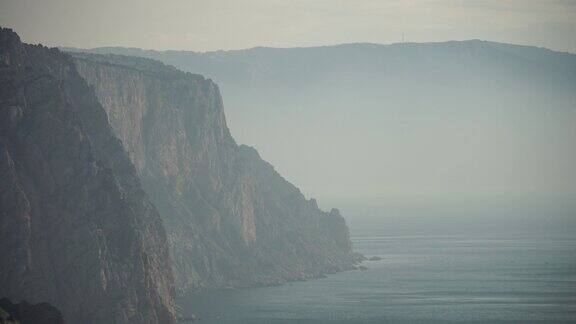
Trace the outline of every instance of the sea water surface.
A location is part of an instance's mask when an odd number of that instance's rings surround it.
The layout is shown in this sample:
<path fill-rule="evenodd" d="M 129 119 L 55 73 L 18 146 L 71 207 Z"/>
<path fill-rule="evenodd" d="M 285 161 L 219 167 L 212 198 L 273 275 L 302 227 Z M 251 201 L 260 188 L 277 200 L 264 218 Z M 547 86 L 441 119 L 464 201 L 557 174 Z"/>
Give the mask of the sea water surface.
<path fill-rule="evenodd" d="M 572 219 L 557 222 L 520 218 L 505 222 L 496 217 L 479 220 L 453 215 L 444 217 L 378 217 L 349 222 L 355 249 L 367 256 L 380 256 L 383 260 L 362 262 L 367 271 L 355 270 L 327 276 L 322 279 L 290 283 L 282 286 L 206 292 L 180 299 L 179 305 L 183 314 L 197 314 L 203 323 L 493 323 L 576 323 L 576 242 Z"/>

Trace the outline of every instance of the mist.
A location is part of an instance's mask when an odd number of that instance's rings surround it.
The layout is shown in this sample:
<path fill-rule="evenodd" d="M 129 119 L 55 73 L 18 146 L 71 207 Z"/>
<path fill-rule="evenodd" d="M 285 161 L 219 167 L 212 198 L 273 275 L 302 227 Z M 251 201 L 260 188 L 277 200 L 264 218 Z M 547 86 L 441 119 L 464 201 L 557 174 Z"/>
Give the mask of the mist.
<path fill-rule="evenodd" d="M 576 315 L 576 2 L 569 0 L 487 0 L 471 1 L 449 0 L 257 0 L 171 1 L 0 0 L 0 323 L 42 324 L 173 324 L 197 321 L 216 324 L 575 323 Z"/>
<path fill-rule="evenodd" d="M 102 47 L 92 51 L 137 55 L 158 59 L 186 70 L 203 73 L 218 82 L 224 96 L 228 123 L 238 142 L 252 145 L 288 179 L 300 184 L 306 196 L 318 198 L 320 204 L 326 206 L 338 205 L 338 201 L 372 202 L 377 200 L 409 203 L 508 200 L 531 202 L 572 201 L 576 192 L 576 90 L 576 55 L 534 48 L 479 41 L 422 44 L 404 43 L 390 45 L 362 44 L 292 49 L 257 48 L 249 50 L 200 53 L 172 51 L 161 52 Z"/>

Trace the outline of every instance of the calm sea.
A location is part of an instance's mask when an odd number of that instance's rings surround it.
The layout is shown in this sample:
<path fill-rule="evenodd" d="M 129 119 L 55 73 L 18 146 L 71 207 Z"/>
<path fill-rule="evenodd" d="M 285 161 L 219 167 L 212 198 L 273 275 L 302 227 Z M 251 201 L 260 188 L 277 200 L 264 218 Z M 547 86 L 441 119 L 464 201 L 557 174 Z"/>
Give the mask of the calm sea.
<path fill-rule="evenodd" d="M 208 292 L 181 299 L 179 303 L 183 314 L 194 313 L 200 317 L 202 323 L 492 323 L 576 323 L 576 236 L 574 230 L 574 217 L 547 220 L 541 217 L 509 218 L 505 221 L 499 217 L 472 218 L 459 215 L 449 215 L 442 217 L 366 217 L 360 220 L 349 221 L 355 249 L 367 256 L 380 256 L 383 260 L 364 262 L 367 271 L 352 271 L 331 275 L 326 278 L 271 287 Z"/>

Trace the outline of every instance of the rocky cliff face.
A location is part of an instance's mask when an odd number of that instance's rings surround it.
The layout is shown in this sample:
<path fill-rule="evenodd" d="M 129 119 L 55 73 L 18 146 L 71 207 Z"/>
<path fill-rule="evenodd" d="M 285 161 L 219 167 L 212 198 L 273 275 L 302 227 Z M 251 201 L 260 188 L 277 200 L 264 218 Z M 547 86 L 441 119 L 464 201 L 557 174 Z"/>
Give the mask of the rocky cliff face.
<path fill-rule="evenodd" d="M 167 238 L 157 212 L 142 189 L 136 171 L 108 123 L 106 113 L 77 71 L 70 57 L 55 49 L 23 44 L 15 33 L 8 29 L 0 29 L 0 261 L 0 297 L 8 297 L 14 301 L 47 302 L 61 310 L 67 323 L 174 323 L 173 299 L 174 291 L 168 253 Z"/>
<path fill-rule="evenodd" d="M 322 212 L 313 200 L 306 200 L 300 191 L 284 179 L 250 147 L 236 145 L 226 125 L 219 89 L 213 82 L 200 76 L 182 72 L 154 61 L 126 56 L 81 54 L 77 53 L 75 59 L 78 71 L 93 88 L 108 115 L 112 127 L 128 152 L 147 191 L 168 227 L 172 255 L 178 289 L 182 292 L 205 288 L 234 287 L 275 284 L 291 280 L 302 279 L 351 268 L 353 263 L 353 255 L 346 225 L 338 211 Z"/>

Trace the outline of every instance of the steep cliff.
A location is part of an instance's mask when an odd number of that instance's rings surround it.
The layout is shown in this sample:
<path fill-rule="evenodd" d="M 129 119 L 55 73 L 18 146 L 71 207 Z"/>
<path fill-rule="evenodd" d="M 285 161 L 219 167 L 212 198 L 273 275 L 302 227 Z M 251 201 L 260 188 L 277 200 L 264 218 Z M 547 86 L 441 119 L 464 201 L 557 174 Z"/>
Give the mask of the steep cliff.
<path fill-rule="evenodd" d="M 36 45 L 23 44 L 13 30 L 1 28 L 0 33 L 0 261 L 0 297 L 7 297 L 14 301 L 47 302 L 61 310 L 67 323 L 174 323 L 174 289 L 168 254 L 167 237 L 157 212 L 143 191 L 135 169 L 107 121 L 106 114 L 92 92 L 77 72 L 71 58 L 58 50 Z"/>
<path fill-rule="evenodd" d="M 222 101 L 217 85 L 201 76 L 182 72 L 152 60 L 124 56 L 83 54 L 77 53 L 75 59 L 78 71 L 93 88 L 108 115 L 112 127 L 128 152 L 147 191 L 168 227 L 177 286 L 181 292 L 204 288 L 235 287 L 276 284 L 291 280 L 302 279 L 351 268 L 354 261 L 347 228 L 344 220 L 335 208 L 330 212 L 321 211 L 314 200 L 307 200 L 299 190 L 284 179 L 250 147 L 236 145 L 225 123 Z"/>

